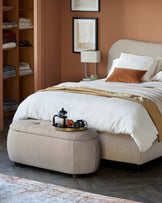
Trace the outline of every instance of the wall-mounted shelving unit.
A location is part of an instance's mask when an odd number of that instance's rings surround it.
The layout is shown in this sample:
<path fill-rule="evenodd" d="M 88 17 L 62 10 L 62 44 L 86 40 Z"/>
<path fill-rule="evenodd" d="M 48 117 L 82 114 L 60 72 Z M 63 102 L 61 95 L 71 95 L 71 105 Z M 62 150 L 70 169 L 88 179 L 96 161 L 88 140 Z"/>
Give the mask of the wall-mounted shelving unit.
<path fill-rule="evenodd" d="M 2 13 L 3 22 L 5 20 L 16 22 L 17 27 L 3 27 L 2 29 L 3 37 L 7 35 L 3 34 L 7 32 L 10 36 L 11 32 L 15 34 L 16 42 L 16 47 L 12 48 L 7 47 L 9 44 L 2 44 L 8 48 L 3 49 L 2 52 L 3 66 L 2 64 L 0 68 L 2 73 L 5 65 L 6 66 L 15 66 L 16 75 L 12 77 L 10 73 L 8 78 L 3 78 L 3 98 L 0 97 L 1 103 L 7 99 L 14 101 L 18 104 L 28 96 L 34 92 L 34 0 L 3 0 Z M 8 105 L 7 108 L 3 108 L 3 116 L 9 116 L 14 114 L 16 109 L 10 108 L 13 110 L 8 110 Z M 25 62 L 25 66 L 20 67 L 20 62 Z M 8 72 L 11 71 L 9 67 L 8 68 Z M 21 43 L 21 46 L 18 45 Z M 4 38 L 2 42 L 3 43 Z M 14 37 L 9 37 L 12 38 Z"/>

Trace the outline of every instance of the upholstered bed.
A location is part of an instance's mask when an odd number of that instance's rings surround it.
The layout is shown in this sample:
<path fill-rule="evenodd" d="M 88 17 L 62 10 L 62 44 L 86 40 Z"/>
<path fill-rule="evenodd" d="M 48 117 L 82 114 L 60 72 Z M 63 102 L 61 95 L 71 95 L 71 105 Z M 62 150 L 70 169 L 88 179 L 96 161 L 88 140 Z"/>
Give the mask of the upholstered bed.
<path fill-rule="evenodd" d="M 155 101 L 160 113 L 162 112 L 162 82 L 148 82 L 140 84 L 130 84 L 127 86 L 123 84 L 110 83 L 105 85 L 105 79 L 91 82 L 69 83 L 64 83 L 56 87 L 65 89 L 64 91 L 60 90 L 55 91 L 47 90 L 38 92 L 28 97 L 19 107 L 14 117 L 13 122 L 17 122 L 21 120 L 30 118 L 31 119 L 45 120 L 51 122 L 54 114 L 56 114 L 63 107 L 68 111 L 70 119 L 77 120 L 78 118 L 87 120 L 90 128 L 94 128 L 98 133 L 100 138 L 102 150 L 102 159 L 138 164 L 139 165 L 143 164 L 158 157 L 162 156 L 162 142 L 158 142 L 158 133 L 157 129 L 145 108 L 141 105 L 139 103 L 133 102 L 127 99 L 125 100 L 119 97 L 111 98 L 108 97 L 89 94 L 85 96 L 84 92 L 80 94 L 71 89 L 71 91 L 67 88 L 80 88 L 84 87 L 88 88 L 97 89 L 99 93 L 108 90 L 112 92 L 115 91 L 128 95 L 132 94 L 132 90 L 134 90 L 136 95 L 140 97 L 146 96 L 147 99 L 150 98 Z M 118 40 L 111 48 L 108 55 L 108 72 L 109 72 L 114 59 L 119 58 L 122 52 L 146 56 L 156 57 L 157 56 L 162 57 L 162 44 L 150 43 L 132 40 Z M 122 111 L 127 111 L 127 115 L 124 115 Z M 119 114 L 124 120 L 120 119 Z M 121 131 L 121 125 L 124 126 Z M 12 154 L 11 150 L 9 148 L 10 154 Z M 160 120 L 161 126 L 162 124 L 162 120 Z M 138 129 L 138 125 L 140 126 L 140 130 Z M 113 120 L 117 117 L 116 121 Z M 18 160 L 12 160 L 16 162 Z"/>
<path fill-rule="evenodd" d="M 134 141 L 131 137 L 130 135 L 112 134 L 104 133 L 100 133 L 100 135 L 102 146 L 102 158 L 104 159 L 123 162 L 132 163 L 140 165 L 145 163 L 149 161 L 162 156 L 162 142 L 155 141 L 149 149 L 145 152 L 140 152 L 137 146 Z M 112 64 L 113 60 L 119 57 L 122 51 L 123 52 L 135 54 L 147 56 L 162 56 L 162 44 L 155 43 L 151 43 L 139 41 L 134 40 L 122 39 L 113 44 L 113 45 L 109 51 L 108 56 L 108 72 L 110 71 Z M 162 126 L 162 122 L 161 120 L 161 124 Z"/>

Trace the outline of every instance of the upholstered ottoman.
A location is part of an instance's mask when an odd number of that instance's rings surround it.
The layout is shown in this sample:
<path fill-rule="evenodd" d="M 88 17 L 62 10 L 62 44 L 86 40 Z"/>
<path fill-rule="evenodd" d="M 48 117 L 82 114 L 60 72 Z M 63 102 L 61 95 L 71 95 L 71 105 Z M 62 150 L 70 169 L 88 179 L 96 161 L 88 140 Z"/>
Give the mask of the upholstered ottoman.
<path fill-rule="evenodd" d="M 20 120 L 11 124 L 8 134 L 7 143 L 7 147 L 10 160 L 14 162 L 38 167 L 71 174 L 86 174 L 91 173 L 97 170 L 100 161 L 101 155 L 100 153 L 101 149 L 99 140 L 98 135 L 94 130 L 88 129 L 83 131 L 67 132 L 58 131 L 53 127 L 51 122 L 36 120 Z"/>

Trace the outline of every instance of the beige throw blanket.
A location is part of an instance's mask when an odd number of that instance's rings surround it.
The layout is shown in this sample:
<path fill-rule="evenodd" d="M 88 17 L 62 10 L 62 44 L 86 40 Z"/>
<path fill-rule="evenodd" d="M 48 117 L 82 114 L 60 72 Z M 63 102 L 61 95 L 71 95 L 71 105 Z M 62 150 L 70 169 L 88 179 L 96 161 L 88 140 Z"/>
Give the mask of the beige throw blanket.
<path fill-rule="evenodd" d="M 162 116 L 158 108 L 154 102 L 150 100 L 137 95 L 121 93 L 117 92 L 113 92 L 91 88 L 85 87 L 60 87 L 54 86 L 56 87 L 50 87 L 46 89 L 39 91 L 60 91 L 73 93 L 86 94 L 98 96 L 107 97 L 113 97 L 120 98 L 132 101 L 140 104 L 143 105 L 149 114 L 157 129 L 159 133 L 158 138 L 159 142 L 161 142 L 162 140 Z"/>

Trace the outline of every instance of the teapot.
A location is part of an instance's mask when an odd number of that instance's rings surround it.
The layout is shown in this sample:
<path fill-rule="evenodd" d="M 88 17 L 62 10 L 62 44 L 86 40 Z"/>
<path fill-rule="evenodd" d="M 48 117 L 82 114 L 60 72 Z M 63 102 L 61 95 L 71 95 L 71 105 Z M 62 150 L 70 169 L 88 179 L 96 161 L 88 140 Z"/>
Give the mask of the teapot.
<path fill-rule="evenodd" d="M 65 109 L 63 107 L 58 113 L 58 115 L 54 115 L 53 120 L 53 126 L 62 128 L 66 128 L 67 126 L 67 115 L 66 117 L 67 111 L 63 110 Z M 57 121 L 56 123 L 56 119 L 57 117 Z"/>

